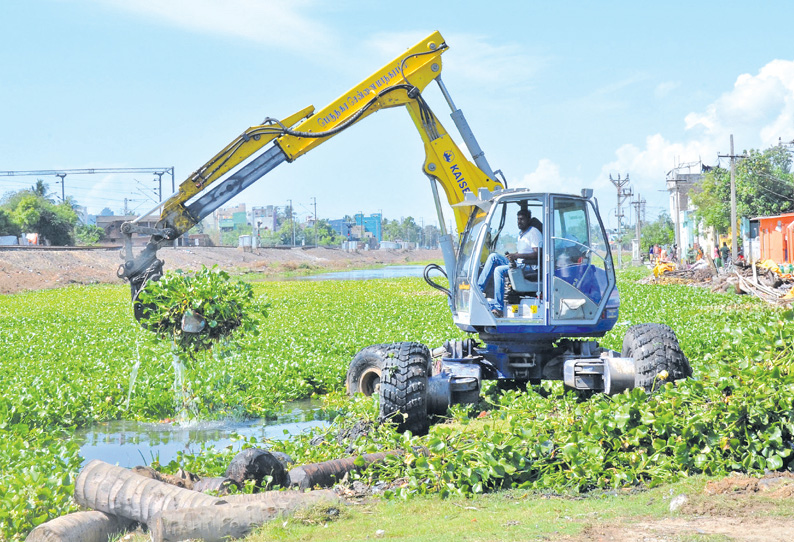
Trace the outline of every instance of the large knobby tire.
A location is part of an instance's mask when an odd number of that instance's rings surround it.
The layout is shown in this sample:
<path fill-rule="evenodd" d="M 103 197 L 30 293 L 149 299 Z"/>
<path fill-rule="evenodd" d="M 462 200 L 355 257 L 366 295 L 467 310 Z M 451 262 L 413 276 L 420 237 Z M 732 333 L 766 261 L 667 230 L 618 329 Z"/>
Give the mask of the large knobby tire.
<path fill-rule="evenodd" d="M 349 364 L 346 381 L 347 393 L 352 396 L 357 393 L 361 393 L 368 397 L 378 392 L 380 383 L 382 370 L 385 362 L 386 351 L 390 345 L 388 344 L 376 344 L 364 348 L 357 353 Z"/>
<path fill-rule="evenodd" d="M 621 357 L 629 357 L 634 359 L 636 372 L 635 381 L 635 386 L 644 388 L 647 392 L 651 392 L 667 382 L 687 378 L 693 374 L 688 360 L 681 349 L 674 331 L 667 325 L 650 323 L 636 325 L 629 328 L 624 338 Z M 658 375 L 666 371 L 667 378 L 662 378 Z"/>
<path fill-rule="evenodd" d="M 387 350 L 385 362 L 381 376 L 379 395 L 380 395 L 380 406 L 379 421 L 395 423 L 399 431 L 409 431 L 416 436 L 427 433 L 429 425 L 427 401 L 428 371 L 430 354 L 428 349 L 424 344 L 413 342 L 403 342 L 391 345 Z"/>

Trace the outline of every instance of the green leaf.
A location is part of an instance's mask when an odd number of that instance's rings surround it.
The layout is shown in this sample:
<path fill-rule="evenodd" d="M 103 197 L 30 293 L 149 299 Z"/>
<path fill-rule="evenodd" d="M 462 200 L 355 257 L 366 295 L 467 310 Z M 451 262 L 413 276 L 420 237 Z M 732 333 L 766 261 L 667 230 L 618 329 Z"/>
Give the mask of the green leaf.
<path fill-rule="evenodd" d="M 782 469 L 784 463 L 782 458 L 778 454 L 774 454 L 766 459 L 767 468 L 771 470 L 778 470 Z"/>

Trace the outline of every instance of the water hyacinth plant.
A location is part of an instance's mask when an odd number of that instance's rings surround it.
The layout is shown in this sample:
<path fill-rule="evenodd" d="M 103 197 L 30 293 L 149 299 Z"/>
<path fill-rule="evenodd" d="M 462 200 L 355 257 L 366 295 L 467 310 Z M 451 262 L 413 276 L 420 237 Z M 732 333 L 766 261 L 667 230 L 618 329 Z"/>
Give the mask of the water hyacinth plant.
<path fill-rule="evenodd" d="M 255 298 L 252 285 L 239 281 L 232 281 L 228 273 L 215 267 L 211 269 L 204 267 L 197 272 L 169 271 L 159 280 L 148 282 L 137 298 L 144 308 L 143 325 L 162 339 L 170 339 L 177 350 L 190 354 L 210 348 L 221 339 L 229 339 L 236 333 L 258 334 L 259 317 L 267 316 L 267 304 L 263 299 Z"/>
<path fill-rule="evenodd" d="M 172 365 L 174 373 L 175 419 L 182 423 L 198 418 L 201 411 L 201 401 L 194 390 L 194 386 L 186 374 L 186 363 L 209 361 L 213 346 L 221 342 L 228 348 L 232 342 L 244 335 L 258 335 L 260 319 L 266 317 L 268 305 L 264 299 L 255 297 L 252 285 L 239 281 L 232 281 L 228 273 L 215 267 L 211 269 L 204 267 L 199 271 L 187 273 L 181 271 L 167 272 L 160 280 L 148 282 L 139 294 L 136 303 L 140 303 L 143 308 L 141 322 L 144 328 L 153 332 L 157 338 L 168 341 L 171 345 L 173 354 Z M 139 363 L 135 364 L 133 373 L 137 373 Z"/>

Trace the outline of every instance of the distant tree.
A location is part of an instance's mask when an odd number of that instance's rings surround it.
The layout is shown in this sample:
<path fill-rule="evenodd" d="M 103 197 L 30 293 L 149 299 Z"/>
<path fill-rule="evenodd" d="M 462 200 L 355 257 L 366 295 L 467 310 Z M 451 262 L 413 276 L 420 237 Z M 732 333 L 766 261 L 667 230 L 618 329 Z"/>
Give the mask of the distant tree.
<path fill-rule="evenodd" d="M 641 236 L 641 245 L 646 251 L 649 246 L 656 244 L 661 246 L 666 245 L 671 245 L 675 243 L 675 232 L 674 225 L 669 215 L 662 212 L 656 220 L 643 226 Z"/>
<path fill-rule="evenodd" d="M 392 241 L 402 240 L 402 228 L 400 223 L 396 220 L 392 220 L 384 219 L 382 225 L 383 240 Z"/>
<path fill-rule="evenodd" d="M 82 209 L 82 207 L 73 196 L 70 195 L 65 197 L 65 200 L 61 203 L 68 206 L 72 209 L 76 211 L 76 212 Z"/>
<path fill-rule="evenodd" d="M 114 216 L 114 213 L 110 208 L 106 207 L 100 211 L 99 216 Z"/>
<path fill-rule="evenodd" d="M 243 235 L 251 235 L 253 231 L 253 227 L 249 225 L 241 225 L 230 231 L 225 231 L 221 233 L 221 246 L 239 246 L 239 237 Z"/>
<path fill-rule="evenodd" d="M 636 237 L 636 230 L 634 226 L 629 225 L 629 226 L 624 228 L 621 232 L 621 237 L 620 235 L 619 242 L 621 243 L 621 247 L 631 247 L 633 241 Z"/>
<path fill-rule="evenodd" d="M 1 208 L 0 209 L 0 236 L 19 236 L 21 232 L 19 225 L 12 219 L 11 213 Z"/>
<path fill-rule="evenodd" d="M 68 204 L 60 204 L 56 205 L 46 206 L 43 210 L 39 223 L 34 230 L 41 235 L 53 245 L 59 246 L 74 245 L 74 229 L 78 221 L 77 214 L 70 208 Z"/>
<path fill-rule="evenodd" d="M 767 216 L 794 211 L 794 177 L 791 171 L 792 163 L 790 153 L 784 148 L 777 145 L 763 151 L 753 150 L 746 152 L 747 158 L 739 160 L 736 165 L 736 197 L 738 217 Z M 697 215 L 705 226 L 714 228 L 719 232 L 726 232 L 730 230 L 730 170 L 723 168 L 716 168 L 704 175 L 702 183 L 692 191 L 691 198 L 697 209 Z"/>
<path fill-rule="evenodd" d="M 278 231 L 275 231 L 267 229 L 259 229 L 258 233 L 260 242 L 262 246 L 275 246 L 282 245 L 281 238 Z"/>
<path fill-rule="evenodd" d="M 422 227 L 416 223 L 413 217 L 409 216 L 400 221 L 384 219 L 382 223 L 382 227 L 383 239 L 387 241 L 406 241 L 418 243 L 422 240 Z M 436 244 L 438 238 L 436 232 L 439 230 L 434 226 L 427 226 L 434 229 L 428 230 L 425 232 L 435 236 Z"/>
<path fill-rule="evenodd" d="M 317 244 L 323 246 L 332 246 L 340 244 L 342 242 L 342 238 L 330 225 L 329 220 L 321 219 L 311 226 L 307 226 L 304 230 L 307 245 L 313 245 Z M 316 236 L 317 240 L 315 243 L 315 234 Z"/>
<path fill-rule="evenodd" d="M 86 225 L 78 224 L 75 228 L 75 240 L 81 245 L 95 245 L 104 237 L 105 233 L 104 229 L 95 225 Z"/>
<path fill-rule="evenodd" d="M 74 198 L 67 198 L 67 201 L 58 204 L 50 197 L 49 188 L 44 181 L 38 180 L 35 184 L 26 190 L 21 190 L 4 194 L 0 206 L 22 233 L 36 233 L 47 242 L 54 245 L 74 245 L 75 230 L 78 220 L 75 210 L 80 208 Z"/>
<path fill-rule="evenodd" d="M 48 242 L 54 245 L 74 245 L 74 228 L 78 221 L 77 214 L 68 204 L 60 204 L 56 205 L 41 195 L 31 190 L 23 190 L 11 196 L 2 206 L 9 212 L 13 222 L 17 224 L 22 232 L 37 233 Z"/>
<path fill-rule="evenodd" d="M 38 179 L 35 184 L 30 187 L 29 191 L 35 195 L 40 197 L 52 203 L 56 200 L 53 199 L 49 190 L 49 185 Z"/>
<path fill-rule="evenodd" d="M 434 225 L 426 225 L 423 230 L 423 242 L 424 246 L 431 248 L 437 247 L 439 243 L 440 231 L 438 227 Z"/>
<path fill-rule="evenodd" d="M 19 204 L 23 199 L 32 195 L 33 196 L 38 197 L 29 190 L 21 190 L 17 191 L 7 192 L 3 195 L 2 201 L 0 201 L 0 206 L 8 211 L 13 211 Z"/>
<path fill-rule="evenodd" d="M 404 241 L 415 242 L 413 243 L 419 242 L 420 238 L 421 228 L 415 221 L 414 218 L 410 216 L 403 219 L 401 227 L 402 231 L 402 238 Z"/>
<path fill-rule="evenodd" d="M 696 215 L 703 225 L 709 227 L 713 227 L 718 231 L 723 232 L 730 228 L 730 181 L 729 174 L 723 168 L 715 168 L 704 175 L 702 182 L 697 186 L 693 188 L 690 194 L 693 203 L 697 209 Z"/>
<path fill-rule="evenodd" d="M 42 212 L 47 202 L 40 197 L 29 191 L 22 191 L 18 199 L 14 197 L 13 206 L 11 211 L 13 219 L 20 227 L 24 232 L 36 232 L 41 219 Z"/>
<path fill-rule="evenodd" d="M 280 226 L 277 233 L 279 241 L 273 244 L 286 245 L 293 245 L 293 236 L 296 245 L 301 245 L 304 239 L 302 228 L 296 222 L 291 219 L 285 219 Z"/>

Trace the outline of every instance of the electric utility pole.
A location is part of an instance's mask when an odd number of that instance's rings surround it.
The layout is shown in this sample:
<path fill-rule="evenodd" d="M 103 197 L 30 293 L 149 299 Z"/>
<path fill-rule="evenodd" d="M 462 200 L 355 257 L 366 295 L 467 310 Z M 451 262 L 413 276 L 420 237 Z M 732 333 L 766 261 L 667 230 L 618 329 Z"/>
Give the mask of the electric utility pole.
<path fill-rule="evenodd" d="M 60 178 L 60 181 L 55 181 L 60 183 L 62 187 L 62 202 L 65 202 L 65 183 L 64 181 L 67 174 L 68 173 L 56 173 L 55 175 Z"/>
<path fill-rule="evenodd" d="M 717 155 L 721 158 L 730 158 L 731 162 L 730 178 L 731 216 L 731 235 L 732 239 L 731 252 L 731 259 L 733 262 L 737 261 L 738 255 L 738 250 L 737 219 L 736 189 L 735 186 L 735 162 L 736 158 L 746 158 L 746 155 L 734 155 L 734 144 L 733 133 L 730 136 L 730 155 Z"/>
<path fill-rule="evenodd" d="M 610 173 L 609 179 L 617 189 L 617 207 L 616 211 L 618 230 L 617 234 L 618 238 L 618 268 L 622 268 L 622 238 L 621 240 L 622 229 L 621 225 L 623 216 L 622 211 L 622 203 L 633 194 L 631 188 L 622 188 L 630 182 L 629 175 L 627 172 L 625 179 L 622 180 L 619 173 L 615 180 Z"/>
<path fill-rule="evenodd" d="M 295 230 L 294 215 L 293 210 L 292 199 L 288 199 L 289 205 L 289 217 L 291 228 L 291 244 L 294 248 L 295 244 Z"/>
<path fill-rule="evenodd" d="M 165 173 L 165 171 L 158 171 L 153 173 L 159 178 L 157 178 L 158 186 L 158 191 L 159 201 L 162 202 L 162 177 Z"/>
<path fill-rule="evenodd" d="M 315 243 L 315 248 L 318 247 L 319 240 L 318 237 L 318 222 L 316 202 L 316 196 L 311 199 L 313 200 L 314 210 L 314 219 L 315 225 L 314 223 Z M 363 214 L 362 216 L 362 224 L 363 222 Z"/>
<path fill-rule="evenodd" d="M 642 249 L 640 241 L 641 239 L 641 218 L 644 214 L 644 208 L 646 201 L 637 193 L 637 200 L 630 203 L 635 208 L 636 224 L 636 229 L 635 233 L 638 253 L 637 252 L 636 261 L 638 265 L 642 263 Z"/>

